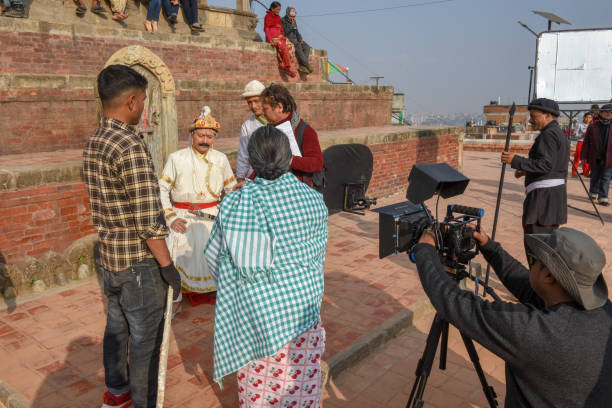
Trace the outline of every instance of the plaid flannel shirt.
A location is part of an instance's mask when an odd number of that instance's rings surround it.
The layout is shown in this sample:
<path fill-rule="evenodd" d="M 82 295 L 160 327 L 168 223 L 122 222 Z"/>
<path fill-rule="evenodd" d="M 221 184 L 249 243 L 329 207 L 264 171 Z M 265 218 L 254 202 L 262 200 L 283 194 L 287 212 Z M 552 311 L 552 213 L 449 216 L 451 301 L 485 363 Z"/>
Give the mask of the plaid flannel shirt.
<path fill-rule="evenodd" d="M 99 234 L 101 261 L 103 267 L 112 271 L 122 271 L 146 258 L 154 257 L 145 241 L 149 239 L 163 239 L 169 234 L 163 218 L 158 181 L 153 168 L 153 163 L 144 141 L 139 137 L 129 125 L 114 119 L 103 118 L 99 127 L 91 137 L 83 153 L 83 173 L 90 200 L 92 220 Z"/>
<path fill-rule="evenodd" d="M 223 200 L 205 252 L 209 268 L 218 280 L 214 335 L 214 380 L 220 383 L 223 377 L 254 360 L 273 355 L 294 338 L 310 329 L 319 321 L 324 284 L 323 268 L 328 236 L 327 218 L 328 214 L 322 195 L 301 182 L 290 172 L 273 181 L 258 178 L 248 183 L 241 189 L 228 194 Z"/>

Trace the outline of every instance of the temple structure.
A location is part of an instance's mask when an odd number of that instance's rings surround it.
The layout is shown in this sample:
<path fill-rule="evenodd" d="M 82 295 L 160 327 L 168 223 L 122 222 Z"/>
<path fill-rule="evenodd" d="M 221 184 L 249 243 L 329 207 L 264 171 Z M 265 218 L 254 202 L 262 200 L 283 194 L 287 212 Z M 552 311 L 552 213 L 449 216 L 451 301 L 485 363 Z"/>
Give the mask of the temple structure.
<path fill-rule="evenodd" d="M 157 34 L 144 31 L 146 5 L 140 1 L 128 0 L 127 19 L 120 23 L 110 19 L 110 12 L 102 16 L 88 12 L 82 17 L 76 16 L 74 0 L 26 0 L 28 19 L 0 18 L 0 244 L 1 266 L 0 292 L 9 297 L 17 292 L 30 290 L 33 282 L 42 281 L 45 287 L 64 284 L 68 280 L 86 276 L 86 268 L 93 272 L 95 264 L 92 249 L 97 239 L 89 215 L 89 205 L 81 173 L 81 153 L 99 118 L 100 106 L 96 96 L 95 77 L 104 66 L 116 63 L 132 66 L 148 78 L 149 84 L 146 112 L 139 129 L 149 143 L 156 168 L 161 169 L 167 156 L 187 141 L 189 125 L 204 105 L 208 105 L 222 126 L 215 147 L 226 152 L 234 164 L 240 126 L 250 113 L 240 95 L 247 81 L 257 79 L 267 84 L 274 82 L 285 84 L 296 99 L 300 113 L 319 133 L 322 147 L 340 143 L 365 143 L 374 153 L 374 173 L 368 195 L 381 197 L 406 188 L 408 174 L 413 163 L 445 161 L 460 167 L 462 128 L 415 129 L 405 126 L 391 126 L 393 86 L 331 84 L 327 79 L 327 51 L 317 49 L 311 50 L 310 61 L 315 70 L 312 74 L 291 79 L 279 71 L 275 51 L 271 45 L 263 42 L 255 30 L 259 18 L 249 8 L 249 0 L 237 0 L 236 9 L 211 6 L 204 0 L 199 0 L 200 21 L 207 31 L 193 35 L 180 16 L 178 25 L 169 25 L 162 14 Z"/>

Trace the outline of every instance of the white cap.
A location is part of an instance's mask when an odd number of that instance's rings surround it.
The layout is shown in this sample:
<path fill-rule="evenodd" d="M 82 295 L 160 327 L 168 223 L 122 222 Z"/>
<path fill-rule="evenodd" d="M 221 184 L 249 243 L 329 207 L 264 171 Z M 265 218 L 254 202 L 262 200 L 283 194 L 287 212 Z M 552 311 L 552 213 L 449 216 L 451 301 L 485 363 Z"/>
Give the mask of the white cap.
<path fill-rule="evenodd" d="M 252 80 L 245 86 L 244 91 L 242 94 L 242 97 L 246 98 L 254 96 L 258 96 L 262 93 L 265 88 L 265 87 L 260 81 L 256 80 Z"/>

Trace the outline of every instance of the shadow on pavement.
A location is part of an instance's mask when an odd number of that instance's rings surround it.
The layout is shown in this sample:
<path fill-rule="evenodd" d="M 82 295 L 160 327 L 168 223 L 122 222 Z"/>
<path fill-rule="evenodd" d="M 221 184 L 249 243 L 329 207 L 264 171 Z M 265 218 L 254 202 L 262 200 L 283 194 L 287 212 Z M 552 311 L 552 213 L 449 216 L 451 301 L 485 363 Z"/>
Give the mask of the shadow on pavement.
<path fill-rule="evenodd" d="M 105 391 L 104 380 L 104 374 L 102 366 L 101 344 L 91 337 L 81 335 L 69 343 L 67 347 L 67 353 L 64 363 L 56 362 L 36 370 L 41 374 L 46 376 L 32 401 L 32 407 L 43 408 L 78 406 L 97 407 L 102 404 L 102 398 Z"/>
<path fill-rule="evenodd" d="M 327 386 L 327 395 L 323 405 L 327 408 L 366 406 L 370 408 L 405 408 L 415 379 L 415 370 L 425 348 L 429 325 L 426 329 L 411 327 L 403 332 L 395 339 L 345 373 L 341 374 Z M 423 396 L 425 406 L 442 407 L 489 407 L 475 371 L 456 329 L 451 327 L 448 350 L 446 370 L 439 370 L 440 350 L 439 346 Z M 493 373 L 498 377 L 504 373 L 502 361 L 476 344 L 488 384 L 493 387 L 498 396 L 499 405 L 503 406 L 505 391 L 505 384 L 490 375 Z"/>

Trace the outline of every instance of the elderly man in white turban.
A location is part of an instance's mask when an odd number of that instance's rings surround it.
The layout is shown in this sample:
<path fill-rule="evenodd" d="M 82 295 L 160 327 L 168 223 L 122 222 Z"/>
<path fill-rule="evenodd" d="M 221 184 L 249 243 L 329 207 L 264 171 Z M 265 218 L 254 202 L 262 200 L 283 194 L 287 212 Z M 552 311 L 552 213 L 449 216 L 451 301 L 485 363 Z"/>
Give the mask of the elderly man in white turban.
<path fill-rule="evenodd" d="M 181 276 L 182 292 L 194 306 L 198 304 L 212 302 L 212 297 L 200 295 L 216 291 L 216 281 L 210 272 L 203 256 L 203 250 L 208 241 L 211 228 L 217 215 L 220 201 L 226 193 L 232 191 L 236 181 L 228 160 L 225 154 L 213 149 L 212 146 L 220 125 L 211 115 L 210 107 L 205 106 L 201 114 L 190 127 L 191 137 L 191 146 L 170 154 L 160 180 L 161 200 L 167 224 L 170 228 L 167 244 L 174 263 Z M 175 308 L 175 314 L 180 310 L 180 303 Z M 183 300 L 181 295 L 176 302 Z"/>

